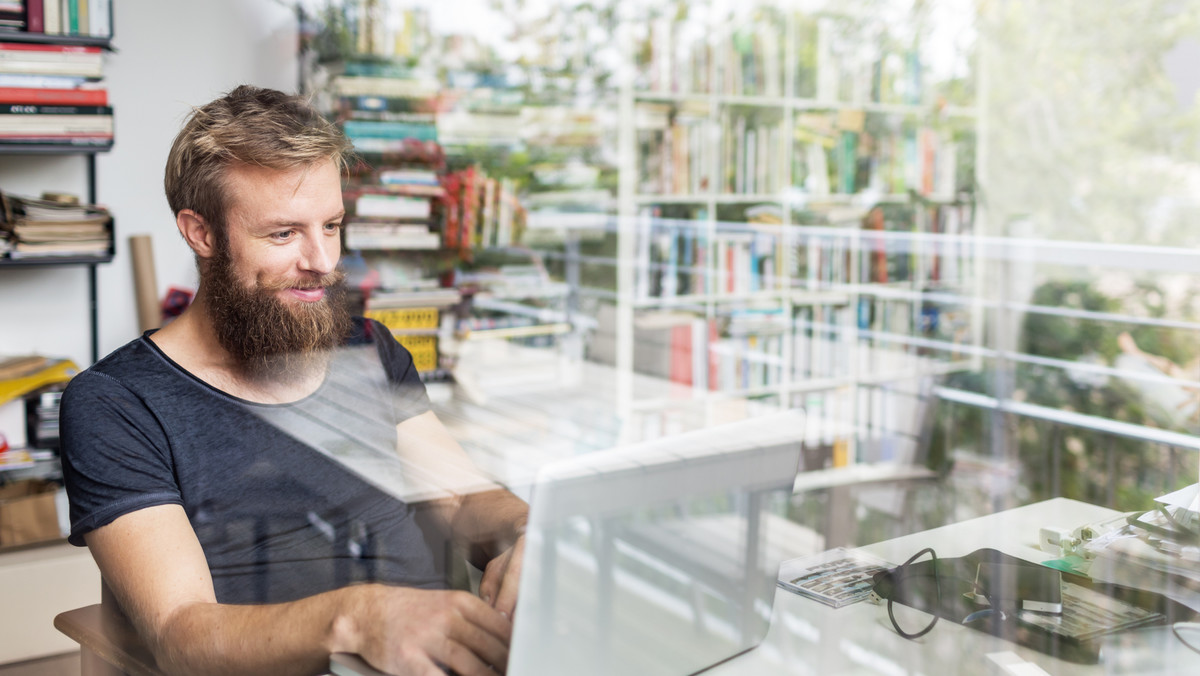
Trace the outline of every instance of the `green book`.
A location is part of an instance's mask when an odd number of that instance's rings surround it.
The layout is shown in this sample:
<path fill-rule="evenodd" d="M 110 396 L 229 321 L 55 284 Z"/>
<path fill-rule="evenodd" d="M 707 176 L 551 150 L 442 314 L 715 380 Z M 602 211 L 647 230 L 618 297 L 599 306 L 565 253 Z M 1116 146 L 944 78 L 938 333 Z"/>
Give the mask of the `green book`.
<path fill-rule="evenodd" d="M 858 134 L 852 131 L 842 131 L 839 140 L 839 147 L 838 164 L 839 176 L 838 193 L 851 194 L 855 192 L 855 181 L 857 169 L 857 156 Z"/>

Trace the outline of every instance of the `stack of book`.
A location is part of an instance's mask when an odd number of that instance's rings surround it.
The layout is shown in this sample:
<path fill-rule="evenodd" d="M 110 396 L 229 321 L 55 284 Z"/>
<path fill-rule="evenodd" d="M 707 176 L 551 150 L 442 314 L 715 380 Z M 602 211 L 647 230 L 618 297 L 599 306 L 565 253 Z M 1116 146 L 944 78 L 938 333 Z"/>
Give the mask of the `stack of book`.
<path fill-rule="evenodd" d="M 114 133 L 113 112 L 108 103 L 107 91 L 94 83 L 102 76 L 102 49 L 91 46 L 35 44 L 0 42 L 0 143 L 27 145 L 63 145 L 94 148 L 111 148 Z"/>
<path fill-rule="evenodd" d="M 430 230 L 428 222 L 433 213 L 432 200 L 444 197 L 445 193 L 436 171 L 426 168 L 401 168 L 383 169 L 373 177 L 372 183 L 359 186 L 349 193 L 349 198 L 354 200 L 356 217 L 347 223 L 345 229 L 345 246 L 352 250 L 431 250 L 441 248 L 441 239 L 438 233 Z M 406 222 L 413 219 L 423 221 L 418 223 Z"/>
<path fill-rule="evenodd" d="M 9 254 L 12 259 L 55 257 L 89 257 L 104 258 L 112 254 L 111 215 L 101 207 L 80 205 L 77 200 L 63 199 L 38 199 L 5 195 L 3 199 L 4 211 L 0 232 L 8 240 Z"/>
<path fill-rule="evenodd" d="M 412 354 L 415 366 L 422 379 L 435 380 L 448 376 L 446 370 L 442 368 L 439 347 L 439 338 L 442 310 L 461 302 L 461 294 L 454 288 L 423 287 L 404 290 L 384 291 L 375 291 L 368 297 L 364 314 L 367 318 L 375 319 L 383 323 Z"/>
<path fill-rule="evenodd" d="M 14 30 L 52 35 L 89 36 L 107 39 L 112 36 L 112 15 L 111 0 L 25 0 L 21 2 L 0 2 L 0 30 Z"/>
<path fill-rule="evenodd" d="M 24 1 L 12 1 L 0 2 L 0 31 L 25 31 L 28 26 Z"/>
<path fill-rule="evenodd" d="M 337 99 L 339 112 L 345 134 L 360 153 L 381 154 L 404 150 L 407 139 L 436 143 L 438 137 L 434 114 L 439 87 L 436 81 L 394 64 L 353 62 L 345 64 L 343 73 L 332 77 L 331 92 Z"/>

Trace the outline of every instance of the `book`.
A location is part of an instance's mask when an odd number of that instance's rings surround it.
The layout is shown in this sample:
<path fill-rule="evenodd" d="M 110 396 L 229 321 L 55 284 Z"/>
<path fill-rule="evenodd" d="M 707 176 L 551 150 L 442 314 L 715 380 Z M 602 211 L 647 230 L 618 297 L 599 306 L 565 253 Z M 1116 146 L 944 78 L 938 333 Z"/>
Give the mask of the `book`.
<path fill-rule="evenodd" d="M 353 141 L 360 139 L 397 139 L 414 138 L 424 141 L 437 141 L 437 126 L 429 124 L 402 122 L 359 120 L 348 120 L 343 123 L 343 130 L 346 136 Z"/>
<path fill-rule="evenodd" d="M 113 137 L 109 135 L 95 135 L 91 134 L 75 135 L 31 134 L 17 134 L 0 134 L 0 144 L 9 145 L 48 146 L 70 146 L 74 148 L 96 150 L 110 148 L 113 144 Z"/>
<path fill-rule="evenodd" d="M 88 0 L 88 34 L 95 37 L 99 37 L 108 38 L 112 36 L 111 15 L 111 0 Z"/>
<path fill-rule="evenodd" d="M 872 589 L 872 577 L 877 573 L 887 571 L 894 565 L 862 551 L 840 547 L 817 554 L 788 560 L 781 565 L 778 578 L 778 586 L 785 589 L 835 608 L 839 608 L 865 599 L 870 596 Z"/>
<path fill-rule="evenodd" d="M 339 96 L 355 97 L 370 96 L 425 99 L 437 97 L 440 87 L 436 81 L 369 76 L 355 76 L 339 75 L 334 78 L 332 85 L 334 93 Z"/>
<path fill-rule="evenodd" d="M 94 115 L 99 116 L 103 115 L 112 116 L 112 108 L 107 106 L 42 105 L 36 104 L 16 104 L 2 103 L 0 107 L 0 116 L 7 115 Z"/>
<path fill-rule="evenodd" d="M 29 393 L 43 386 L 55 383 L 66 382 L 80 370 L 71 360 L 50 360 L 42 365 L 38 370 L 11 378 L 0 378 L 0 404 Z"/>
<path fill-rule="evenodd" d="M 113 132 L 113 119 L 111 115 L 43 114 L 39 113 L 31 114 L 9 113 L 0 115 L 0 134 L 39 135 L 98 135 L 111 136 Z"/>
<path fill-rule="evenodd" d="M 3 195 L 5 215 L 15 221 L 33 222 L 42 221 L 86 223 L 98 218 L 106 222 L 110 218 L 107 210 L 97 206 L 81 205 L 74 196 L 66 196 L 60 201 L 47 196 L 41 199 L 8 194 Z"/>
<path fill-rule="evenodd" d="M 26 0 L 26 31 L 32 33 L 45 33 L 44 11 L 43 6 L 43 0 Z M 54 3 L 54 0 L 49 1 Z"/>
<path fill-rule="evenodd" d="M 49 35 L 56 35 L 63 33 L 63 26 L 60 0 L 43 0 L 44 32 Z"/>
<path fill-rule="evenodd" d="M 0 73 L 0 87 L 63 89 L 75 89 L 81 87 L 93 79 L 82 76 L 30 74 L 20 73 Z"/>
<path fill-rule="evenodd" d="M 344 243 L 347 249 L 356 250 L 434 250 L 441 247 L 441 236 L 422 225 L 360 222 L 348 223 L 344 231 Z"/>
<path fill-rule="evenodd" d="M 415 219 L 428 219 L 432 214 L 431 201 L 427 198 L 413 197 L 402 195 L 395 195 L 364 193 L 358 197 L 355 203 L 356 215 L 360 217 L 377 217 Z"/>
<path fill-rule="evenodd" d="M 74 105 L 91 106 L 108 106 L 108 93 L 106 89 L 68 89 L 29 87 L 0 87 L 0 104 Z"/>
<path fill-rule="evenodd" d="M 98 78 L 102 76 L 103 58 L 100 48 L 91 46 L 57 45 L 0 42 L 0 72 L 13 73 L 65 75 L 72 75 Z"/>
<path fill-rule="evenodd" d="M 25 355 L 23 356 L 0 357 L 0 380 L 7 380 L 31 375 L 42 369 L 48 361 L 46 357 L 38 355 Z"/>
<path fill-rule="evenodd" d="M 18 241 L 12 248 L 9 255 L 15 259 L 58 256 L 63 257 L 86 256 L 100 256 L 106 254 L 109 250 L 111 243 L 106 236 L 104 239 L 72 241 L 32 242 L 24 242 Z"/>

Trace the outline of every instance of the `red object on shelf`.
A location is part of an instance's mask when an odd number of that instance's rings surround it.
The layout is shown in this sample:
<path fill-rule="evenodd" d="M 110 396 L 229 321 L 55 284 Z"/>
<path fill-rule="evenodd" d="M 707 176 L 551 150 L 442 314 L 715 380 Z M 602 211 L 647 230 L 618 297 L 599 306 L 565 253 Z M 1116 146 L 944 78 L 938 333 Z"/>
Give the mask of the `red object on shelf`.
<path fill-rule="evenodd" d="M 35 88 L 0 87 L 0 104 L 45 104 L 68 105 L 87 105 L 104 106 L 108 105 L 108 93 L 106 89 L 69 89 Z"/>

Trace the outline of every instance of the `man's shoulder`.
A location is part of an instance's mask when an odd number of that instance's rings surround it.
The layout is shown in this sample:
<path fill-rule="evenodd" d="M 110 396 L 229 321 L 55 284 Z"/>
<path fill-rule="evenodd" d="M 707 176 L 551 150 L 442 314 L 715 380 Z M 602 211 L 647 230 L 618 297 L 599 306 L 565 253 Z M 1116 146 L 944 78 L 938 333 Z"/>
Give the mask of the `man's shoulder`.
<path fill-rule="evenodd" d="M 143 335 L 120 347 L 77 375 L 68 385 L 68 389 L 78 389 L 95 386 L 100 383 L 118 383 L 130 389 L 136 389 L 139 383 L 160 378 L 167 365 L 164 358 L 151 344 L 147 336 Z"/>
<path fill-rule="evenodd" d="M 382 324 L 374 320 L 366 318 L 362 316 L 351 316 L 351 327 L 348 335 L 343 344 L 349 346 L 367 345 L 372 344 L 378 341 L 380 332 L 383 328 Z"/>

